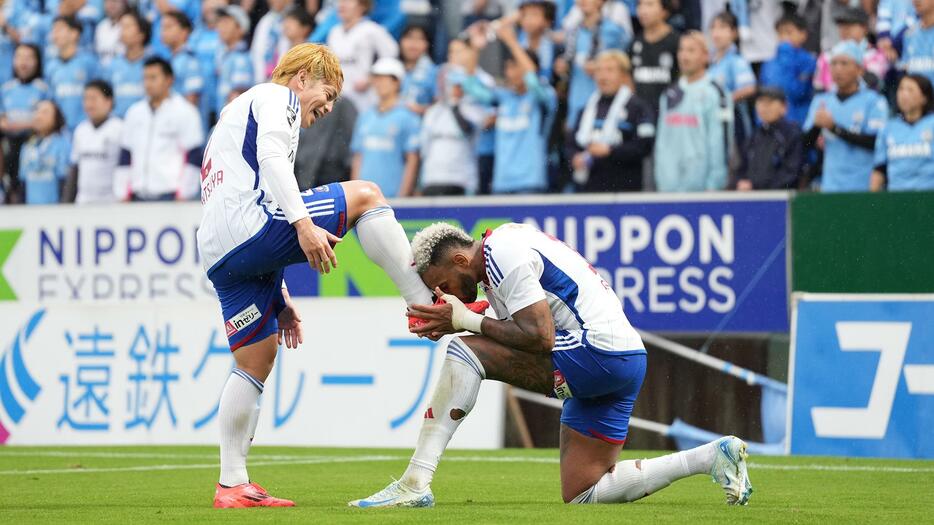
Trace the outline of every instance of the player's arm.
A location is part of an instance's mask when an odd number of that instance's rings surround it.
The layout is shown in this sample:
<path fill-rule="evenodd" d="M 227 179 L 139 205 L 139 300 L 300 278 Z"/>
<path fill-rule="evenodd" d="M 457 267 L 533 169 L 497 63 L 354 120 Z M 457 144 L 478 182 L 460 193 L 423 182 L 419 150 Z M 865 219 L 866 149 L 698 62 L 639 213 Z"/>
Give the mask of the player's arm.
<path fill-rule="evenodd" d="M 532 353 L 549 354 L 554 347 L 555 331 L 553 318 L 547 301 L 541 300 L 513 314 L 511 320 L 499 320 L 484 316 L 481 320 L 480 333 L 508 347 Z"/>
<path fill-rule="evenodd" d="M 314 225 L 309 217 L 288 157 L 293 127 L 298 126 L 297 117 L 290 115 L 288 96 L 279 97 L 258 98 L 257 122 L 258 126 L 257 141 L 257 160 L 263 177 L 287 220 L 296 230 L 299 243 L 313 269 L 322 273 L 329 273 L 331 267 L 337 267 L 337 259 L 330 244 L 340 242 L 340 239 L 321 228 Z"/>

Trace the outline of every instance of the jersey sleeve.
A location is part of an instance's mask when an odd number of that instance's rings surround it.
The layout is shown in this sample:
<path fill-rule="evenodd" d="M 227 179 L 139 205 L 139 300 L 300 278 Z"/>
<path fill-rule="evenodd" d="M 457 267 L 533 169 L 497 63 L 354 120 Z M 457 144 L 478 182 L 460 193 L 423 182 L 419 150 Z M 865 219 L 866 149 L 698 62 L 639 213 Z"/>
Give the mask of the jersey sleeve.
<path fill-rule="evenodd" d="M 888 106 L 886 100 L 881 95 L 877 95 L 871 105 L 867 113 L 866 122 L 867 133 L 874 133 L 882 130 L 885 126 L 886 121 L 888 117 Z"/>
<path fill-rule="evenodd" d="M 299 101 L 291 90 L 286 88 L 272 90 L 259 96 L 254 99 L 254 112 L 257 123 L 256 149 L 260 175 L 267 184 L 290 225 L 308 215 L 289 159 L 293 134 L 298 135 L 299 117 Z"/>
<path fill-rule="evenodd" d="M 817 110 L 823 102 L 822 96 L 818 96 L 812 100 L 807 113 L 802 129 L 805 131 L 807 131 L 814 127 L 814 121 Z"/>
<path fill-rule="evenodd" d="M 496 245 L 488 245 L 484 247 L 487 277 L 497 296 L 502 299 L 510 316 L 523 309 L 535 303 L 546 299 L 545 293 L 539 281 L 539 273 L 535 268 L 531 250 L 526 247 L 500 243 Z"/>

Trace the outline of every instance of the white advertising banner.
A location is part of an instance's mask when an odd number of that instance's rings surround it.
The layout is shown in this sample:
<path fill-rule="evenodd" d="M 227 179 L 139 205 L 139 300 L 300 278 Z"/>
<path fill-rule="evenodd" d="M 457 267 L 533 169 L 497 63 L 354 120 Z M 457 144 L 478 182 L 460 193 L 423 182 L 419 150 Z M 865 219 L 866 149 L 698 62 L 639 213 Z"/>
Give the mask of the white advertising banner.
<path fill-rule="evenodd" d="M 216 444 L 218 397 L 233 365 L 216 301 L 199 301 L 110 304 L 48 304 L 29 307 L 27 302 L 0 303 L 0 444 Z M 396 298 L 297 299 L 304 320 L 305 342 L 298 350 L 281 349 L 277 363 L 266 383 L 255 443 L 268 445 L 413 447 L 444 356 L 444 345 L 411 336 L 406 329 L 402 300 Z M 497 448 L 502 446 L 504 413 L 502 384 L 484 381 L 477 405 L 455 436 L 451 446 L 466 448 Z"/>

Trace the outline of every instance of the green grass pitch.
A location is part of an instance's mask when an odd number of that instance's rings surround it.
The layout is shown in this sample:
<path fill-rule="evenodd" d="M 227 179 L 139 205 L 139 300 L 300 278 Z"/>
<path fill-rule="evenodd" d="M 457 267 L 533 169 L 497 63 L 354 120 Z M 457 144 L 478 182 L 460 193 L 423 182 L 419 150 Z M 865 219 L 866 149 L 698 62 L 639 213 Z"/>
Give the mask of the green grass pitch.
<path fill-rule="evenodd" d="M 451 451 L 444 457 L 433 485 L 436 502 L 435 509 L 348 509 L 347 500 L 366 496 L 382 488 L 407 465 L 409 450 L 254 447 L 250 460 L 251 476 L 275 495 L 295 499 L 295 509 L 214 510 L 211 506 L 217 471 L 216 448 L 203 447 L 0 447 L 0 523 L 20 525 L 27 523 L 279 523 L 283 522 L 400 524 L 405 523 L 532 523 L 538 525 L 561 523 L 697 523 L 701 522 L 838 523 L 934 523 L 934 462 L 794 457 L 752 457 L 750 475 L 755 491 L 748 507 L 726 507 L 721 489 L 705 475 L 682 480 L 655 495 L 630 505 L 567 506 L 560 501 L 556 450 Z M 624 458 L 655 456 L 661 452 L 625 451 Z"/>

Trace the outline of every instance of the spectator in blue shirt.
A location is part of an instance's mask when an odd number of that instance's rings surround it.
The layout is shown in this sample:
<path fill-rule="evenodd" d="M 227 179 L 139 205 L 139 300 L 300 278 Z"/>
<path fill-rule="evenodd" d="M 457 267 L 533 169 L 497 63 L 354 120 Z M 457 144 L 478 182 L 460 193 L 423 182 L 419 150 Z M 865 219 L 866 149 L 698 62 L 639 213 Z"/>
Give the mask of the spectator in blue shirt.
<path fill-rule="evenodd" d="M 370 82 L 378 98 L 378 105 L 361 114 L 356 122 L 351 145 L 353 156 L 351 175 L 352 180 L 362 179 L 376 183 L 387 197 L 410 196 L 414 194 L 417 175 L 420 125 L 418 116 L 404 105 L 400 100 L 401 83 L 405 76 L 404 66 L 395 58 L 383 57 L 372 66 Z"/>
<path fill-rule="evenodd" d="M 808 35 L 805 21 L 797 14 L 790 14 L 782 17 L 776 24 L 780 42 L 774 58 L 764 63 L 760 72 L 760 85 L 781 87 L 788 99 L 788 119 L 797 123 L 803 122 L 813 95 L 813 77 L 816 67 L 816 59 L 803 47 Z"/>
<path fill-rule="evenodd" d="M 749 109 L 749 102 L 756 92 L 756 78 L 750 64 L 739 54 L 736 43 L 739 36 L 736 16 L 725 10 L 714 17 L 710 26 L 710 36 L 713 43 L 713 59 L 707 75 L 732 97 L 734 108 L 734 132 L 735 144 L 740 148 L 751 135 L 753 123 Z"/>
<path fill-rule="evenodd" d="M 550 80 L 553 75 L 553 67 L 554 61 L 562 50 L 552 38 L 551 30 L 555 22 L 555 4 L 547 0 L 521 0 L 519 7 L 518 23 L 521 30 L 518 34 L 519 43 L 525 48 L 535 52 L 540 62 L 540 76 Z"/>
<path fill-rule="evenodd" d="M 10 180 L 6 185 L 10 190 L 7 196 L 14 197 L 19 201 L 19 156 L 21 148 L 31 130 L 34 112 L 39 102 L 49 98 L 48 86 L 41 78 L 41 57 L 39 48 L 31 44 L 19 44 L 14 54 L 12 69 L 14 78 L 4 83 L 0 89 L 0 103 L 2 110 L 0 117 L 0 130 L 6 143 L 5 172 L 10 175 Z"/>
<path fill-rule="evenodd" d="M 916 73 L 925 75 L 930 80 L 934 81 L 934 0 L 916 0 L 914 4 L 919 22 L 905 32 L 902 57 L 902 66 L 909 73 Z"/>
<path fill-rule="evenodd" d="M 559 68 L 568 70 L 570 75 L 568 97 L 568 121 L 569 125 L 576 121 L 587 100 L 597 88 L 592 77 L 595 67 L 595 58 L 600 52 L 610 49 L 625 50 L 631 41 L 631 37 L 626 30 L 601 14 L 605 0 L 579 0 L 578 4 L 584 17 L 580 25 L 569 30 L 567 36 L 567 44 L 563 60 L 566 65 Z"/>
<path fill-rule="evenodd" d="M 189 18 L 183 13 L 179 11 L 169 11 L 163 15 L 161 25 L 161 39 L 170 53 L 170 61 L 174 75 L 174 82 L 173 89 L 198 107 L 201 92 L 204 87 L 204 83 L 199 62 L 189 45 L 189 40 L 193 27 Z"/>
<path fill-rule="evenodd" d="M 24 144 L 20 154 L 19 176 L 25 187 L 25 204 L 52 204 L 60 202 L 62 188 L 68 174 L 70 147 L 68 139 L 64 130 L 65 124 L 64 115 L 52 101 L 42 101 L 37 105 L 33 122 L 34 135 Z"/>
<path fill-rule="evenodd" d="M 863 72 L 862 46 L 852 41 L 842 41 L 832 48 L 831 70 L 832 80 L 837 87 L 836 91 L 817 95 L 813 100 L 803 127 L 806 132 L 804 143 L 808 147 L 816 146 L 818 136 L 823 137 L 824 156 L 821 183 L 821 192 L 866 191 L 870 190 L 870 175 L 873 165 L 873 155 L 877 135 L 884 126 L 888 115 L 887 103 L 881 95 L 866 86 L 861 80 Z"/>
<path fill-rule="evenodd" d="M 120 118 L 124 117 L 128 108 L 145 96 L 142 83 L 144 59 L 148 58 L 146 46 L 150 39 L 152 27 L 148 21 L 136 11 L 129 11 L 120 18 L 121 41 L 125 48 L 124 54 L 115 58 L 111 63 L 105 76 L 112 87 L 114 92 L 114 114 Z"/>
<path fill-rule="evenodd" d="M 243 39 L 249 33 L 250 27 L 249 18 L 245 11 L 238 6 L 231 5 L 218 10 L 217 29 L 221 44 L 221 49 L 217 57 L 217 86 L 214 112 L 219 116 L 223 107 L 230 101 L 253 86 L 254 78 L 250 57 Z"/>
<path fill-rule="evenodd" d="M 420 115 L 424 114 L 427 109 L 435 100 L 435 88 L 437 72 L 437 67 L 431 59 L 429 53 L 429 39 L 427 31 L 423 26 L 413 25 L 406 28 L 400 40 L 400 57 L 406 70 L 406 75 L 402 83 L 401 97 L 411 110 Z"/>
<path fill-rule="evenodd" d="M 83 107 L 83 89 L 87 82 L 98 77 L 97 59 L 92 55 L 79 50 L 78 45 L 82 27 L 75 17 L 58 17 L 52 25 L 51 40 L 57 50 L 57 57 L 46 63 L 44 76 L 49 85 L 52 98 L 64 116 L 67 127 L 71 132 L 85 117 Z"/>
<path fill-rule="evenodd" d="M 876 191 L 934 190 L 934 125 L 934 89 L 927 77 L 917 74 L 909 74 L 901 79 L 897 93 L 897 102 L 899 115 L 889 120 L 876 139 L 874 161 L 875 168 L 872 172 L 870 190 Z"/>
<path fill-rule="evenodd" d="M 208 129 L 214 124 L 214 117 L 215 99 L 217 88 L 217 70 L 216 57 L 221 51 L 221 44 L 216 28 L 218 7 L 227 5 L 227 0 L 203 0 L 201 7 L 201 14 L 200 23 L 196 23 L 193 31 L 189 39 L 189 44 L 199 62 L 204 85 L 200 98 L 199 108 L 203 125 Z"/>
<path fill-rule="evenodd" d="M 557 107 L 557 97 L 553 89 L 539 78 L 537 59 L 534 54 L 523 49 L 518 42 L 513 23 L 498 23 L 497 36 L 506 46 L 510 54 L 505 63 L 504 74 L 507 88 L 488 89 L 474 76 L 468 77 L 464 84 L 465 93 L 497 107 L 494 166 L 492 193 L 540 193 L 548 189 L 547 164 L 547 144 Z"/>

